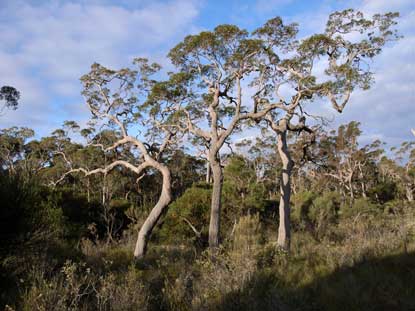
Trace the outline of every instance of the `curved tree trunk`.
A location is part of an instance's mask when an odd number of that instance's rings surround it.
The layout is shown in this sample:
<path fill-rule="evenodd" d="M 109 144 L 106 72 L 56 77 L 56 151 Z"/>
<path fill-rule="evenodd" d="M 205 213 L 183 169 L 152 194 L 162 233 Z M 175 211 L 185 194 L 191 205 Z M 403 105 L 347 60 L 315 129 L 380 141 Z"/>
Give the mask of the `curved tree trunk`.
<path fill-rule="evenodd" d="M 291 187 L 290 180 L 292 172 L 293 164 L 287 145 L 287 131 L 283 131 L 278 133 L 278 150 L 280 157 L 282 161 L 282 171 L 280 185 L 280 192 L 279 215 L 279 221 L 278 238 L 277 242 L 278 246 L 288 251 L 290 247 L 290 241 L 291 237 L 290 228 L 290 205 Z"/>
<path fill-rule="evenodd" d="M 164 210 L 169 204 L 171 201 L 171 175 L 169 169 L 160 163 L 156 163 L 152 166 L 161 172 L 163 179 L 162 190 L 159 199 L 157 203 L 152 210 L 142 226 L 139 231 L 134 253 L 134 258 L 141 258 L 145 255 L 147 248 L 148 241 L 150 237 L 151 233 L 161 216 Z"/>
<path fill-rule="evenodd" d="M 215 155 L 215 159 L 210 159 L 211 167 L 212 171 L 213 183 L 211 203 L 211 210 L 209 230 L 209 248 L 215 248 L 219 246 L 220 224 L 221 201 L 221 197 L 223 180 L 223 175 L 222 168 L 219 161 L 217 160 Z"/>

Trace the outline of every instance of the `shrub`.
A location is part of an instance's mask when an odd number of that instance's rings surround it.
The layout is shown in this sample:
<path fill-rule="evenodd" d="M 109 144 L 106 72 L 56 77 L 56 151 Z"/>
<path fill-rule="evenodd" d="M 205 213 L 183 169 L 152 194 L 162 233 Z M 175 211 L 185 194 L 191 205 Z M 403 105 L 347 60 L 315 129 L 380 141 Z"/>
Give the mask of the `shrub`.
<path fill-rule="evenodd" d="M 95 287 L 95 280 L 89 268 L 86 268 L 84 264 L 78 264 L 73 262 L 67 261 L 58 274 L 48 278 L 47 271 L 38 269 L 32 270 L 28 280 L 31 284 L 29 288 L 23 294 L 21 305 L 21 309 L 25 311 L 34 310 L 81 310 L 86 297 L 92 293 Z"/>
<path fill-rule="evenodd" d="M 303 191 L 305 192 L 300 192 L 294 195 L 292 198 L 293 205 L 292 206 L 291 221 L 292 219 L 293 224 L 303 227 L 310 222 L 309 215 L 308 215 L 314 199 L 316 198 L 316 194 L 312 192 L 308 191 Z"/>
<path fill-rule="evenodd" d="M 320 236 L 325 233 L 329 225 L 336 222 L 341 202 L 341 197 L 338 193 L 334 192 L 325 192 L 313 200 L 313 203 L 310 207 L 308 213 L 308 217 L 312 223 L 314 228 L 314 231 L 317 236 Z"/>
<path fill-rule="evenodd" d="M 67 261 L 58 273 L 49 277 L 47 272 L 36 269 L 32 271 L 30 280 L 31 284 L 23 293 L 19 309 L 26 311 L 33 310 L 103 310 L 147 310 L 148 294 L 142 280 L 142 275 L 132 266 L 122 273 L 117 274 L 112 272 L 105 274 L 97 274 L 84 263 L 78 263 Z"/>
<path fill-rule="evenodd" d="M 341 209 L 340 213 L 342 217 L 357 217 L 358 215 L 362 215 L 375 214 L 382 211 L 377 205 L 372 203 L 368 198 L 360 197 L 362 198 L 355 199 L 351 207 L 347 205 L 343 205 Z"/>
<path fill-rule="evenodd" d="M 0 308 L 2 303 L 6 303 L 13 299 L 14 294 L 18 280 L 26 271 L 30 266 L 39 264 L 46 256 L 51 247 L 57 245 L 65 230 L 66 222 L 61 209 L 55 203 L 51 198 L 48 190 L 41 186 L 34 180 L 24 178 L 18 174 L 10 176 L 3 173 L 0 177 L 0 277 Z"/>
<path fill-rule="evenodd" d="M 159 237 L 165 241 L 173 240 L 176 244 L 178 240 L 187 241 L 197 241 L 206 236 L 208 228 L 211 196 L 211 190 L 209 185 L 203 183 L 199 183 L 186 190 L 185 193 L 171 204 L 168 211 L 161 229 L 158 233 Z M 197 231 L 195 233 L 193 229 Z"/>
<path fill-rule="evenodd" d="M 376 202 L 376 201 L 382 204 L 394 199 L 395 199 L 398 189 L 396 183 L 392 181 L 379 181 L 373 188 L 369 189 L 368 194 L 371 199 Z"/>

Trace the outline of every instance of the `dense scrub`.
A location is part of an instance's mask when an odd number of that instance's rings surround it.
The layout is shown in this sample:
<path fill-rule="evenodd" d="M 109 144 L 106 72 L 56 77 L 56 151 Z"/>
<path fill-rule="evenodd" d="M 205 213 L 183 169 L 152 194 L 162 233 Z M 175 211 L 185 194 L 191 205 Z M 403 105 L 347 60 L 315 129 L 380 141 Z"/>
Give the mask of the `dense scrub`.
<path fill-rule="evenodd" d="M 65 214 L 65 207 L 56 193 L 34 183 L 29 185 L 16 177 L 2 176 L 1 199 L 11 204 L 2 206 L 2 224 L 13 226 L 14 230 L 2 230 L 2 238 L 10 242 L 2 243 L 1 261 L 2 285 L 1 301 L 7 310 L 409 310 L 415 307 L 415 205 L 400 200 L 390 201 L 386 204 L 376 204 L 364 199 L 356 200 L 352 206 L 343 203 L 335 193 L 298 193 L 293 200 L 294 237 L 290 254 L 280 251 L 276 246 L 276 222 L 263 222 L 264 215 L 259 209 L 234 216 L 237 223 L 227 222 L 227 238 L 220 249 L 214 253 L 206 249 L 206 234 L 202 229 L 199 236 L 179 217 L 185 217 L 197 228 L 206 228 L 209 202 L 209 185 L 199 184 L 188 189 L 173 205 L 154 235 L 153 246 L 145 259 L 134 261 L 132 255 L 135 233 L 134 227 L 127 228 L 117 242 L 92 237 L 80 220 Z M 78 206 L 73 203 L 73 209 L 88 209 L 88 205 Z M 82 237 L 73 234 L 74 227 Z"/>
<path fill-rule="evenodd" d="M 173 201 L 152 234 L 148 253 L 143 259 L 135 260 L 132 252 L 138 231 L 158 197 L 160 177 L 155 171 L 138 180 L 121 169 L 104 176 L 95 176 L 84 179 L 74 175 L 59 186 L 49 183 L 65 171 L 59 159 L 53 157 L 48 165 L 37 163 L 43 152 L 39 146 L 57 138 L 50 138 L 25 144 L 23 139 L 13 145 L 18 152 L 13 163 L 4 161 L 0 175 L 0 305 L 7 310 L 411 310 L 415 308 L 415 206 L 411 196 L 413 189 L 413 144 L 405 143 L 397 152 L 400 158 L 387 157 L 377 144 L 359 149 L 355 139 L 360 133 L 351 131 L 346 138 L 341 131 L 329 135 L 323 132 L 310 152 L 322 155 L 322 163 L 304 163 L 294 167 L 291 217 L 293 228 L 291 249 L 288 253 L 277 247 L 279 184 L 280 163 L 264 142 L 247 143 L 243 153 L 225 158 L 222 217 L 223 235 L 220 248 L 215 251 L 208 249 L 208 229 L 212 184 L 205 181 L 203 162 L 181 151 L 172 154 L 165 160 L 171 166 L 174 195 Z M 342 179 L 352 160 L 361 165 L 348 184 Z M 7 150 L 12 137 L 3 134 L 2 150 Z M 302 143 L 293 139 L 292 148 Z M 356 129 L 356 124 L 350 123 L 348 129 Z M 260 143 L 263 153 L 255 152 Z"/>

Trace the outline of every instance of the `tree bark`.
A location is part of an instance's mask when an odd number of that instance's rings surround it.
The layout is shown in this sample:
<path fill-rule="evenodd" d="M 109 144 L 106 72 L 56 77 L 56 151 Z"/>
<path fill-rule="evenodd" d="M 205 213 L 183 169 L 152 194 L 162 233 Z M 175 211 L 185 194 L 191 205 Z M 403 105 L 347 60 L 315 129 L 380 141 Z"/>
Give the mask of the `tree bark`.
<path fill-rule="evenodd" d="M 87 202 L 90 203 L 90 181 L 88 177 L 87 180 Z"/>
<path fill-rule="evenodd" d="M 211 169 L 209 161 L 207 161 L 206 166 L 206 183 L 210 183 L 211 181 Z"/>
<path fill-rule="evenodd" d="M 361 181 L 362 193 L 363 198 L 367 198 L 366 189 L 365 184 L 366 183 L 362 182 Z"/>
<path fill-rule="evenodd" d="M 410 202 L 414 201 L 414 198 L 412 188 L 410 185 L 406 185 L 406 196 L 408 201 Z"/>
<path fill-rule="evenodd" d="M 351 205 L 354 200 L 354 193 L 353 188 L 352 177 L 353 175 L 351 174 L 348 178 L 348 182 L 350 190 L 350 193 Z"/>
<path fill-rule="evenodd" d="M 277 242 L 278 246 L 287 251 L 290 249 L 291 232 L 290 231 L 290 206 L 291 186 L 290 181 L 292 172 L 293 164 L 287 144 L 287 131 L 282 131 L 278 133 L 278 150 L 282 163 L 282 169 L 280 187 L 279 219 L 278 239 Z"/>
<path fill-rule="evenodd" d="M 210 159 L 210 162 L 212 171 L 213 183 L 211 203 L 211 210 L 209 230 L 209 248 L 215 248 L 219 246 L 220 230 L 220 224 L 221 202 L 221 198 L 223 179 L 223 175 L 222 168 L 218 160 L 214 154 L 213 158 L 215 159 Z"/>
<path fill-rule="evenodd" d="M 138 259 L 143 257 L 146 253 L 148 241 L 150 237 L 151 233 L 161 216 L 166 207 L 168 206 L 171 201 L 171 175 L 169 169 L 163 165 L 159 163 L 155 163 L 153 166 L 162 174 L 163 181 L 162 186 L 162 190 L 158 201 L 152 210 L 142 226 L 139 231 L 137 240 L 134 252 L 134 257 Z"/>

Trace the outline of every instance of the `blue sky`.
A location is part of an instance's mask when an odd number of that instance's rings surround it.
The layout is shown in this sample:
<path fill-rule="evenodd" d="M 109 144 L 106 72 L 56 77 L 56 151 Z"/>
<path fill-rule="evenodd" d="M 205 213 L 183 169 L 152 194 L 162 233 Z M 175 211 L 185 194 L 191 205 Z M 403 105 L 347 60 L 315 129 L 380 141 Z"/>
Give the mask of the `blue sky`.
<path fill-rule="evenodd" d="M 373 65 L 377 83 L 368 92 L 356 92 L 342 115 L 335 114 L 327 105 L 316 105 L 314 112 L 334 119 L 332 127 L 355 119 L 362 123 L 365 135 L 363 142 L 378 138 L 393 146 L 405 140 L 414 139 L 409 129 L 415 126 L 415 7 L 412 0 L 297 1 L 293 0 L 226 1 L 180 0 L 161 1 L 123 0 L 25 0 L 0 0 L 0 85 L 13 85 L 22 92 L 20 109 L 0 116 L 0 129 L 14 125 L 31 127 L 40 135 L 46 135 L 61 125 L 64 120 L 74 120 L 82 124 L 89 116 L 80 94 L 79 77 L 88 71 L 93 62 L 116 68 L 129 64 L 133 57 L 144 56 L 160 63 L 167 69 L 172 68 L 165 56 L 169 50 L 186 35 L 213 28 L 220 23 L 231 23 L 250 30 L 254 29 L 278 14 L 287 22 L 299 22 L 301 36 L 322 31 L 328 15 L 332 11 L 351 7 L 370 14 L 391 11 L 400 11 L 399 30 L 405 37 L 395 45 L 387 47 Z"/>

